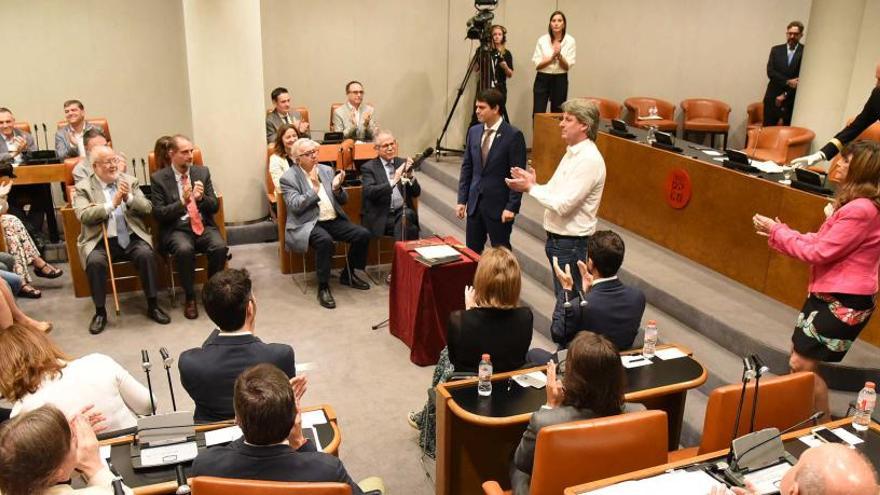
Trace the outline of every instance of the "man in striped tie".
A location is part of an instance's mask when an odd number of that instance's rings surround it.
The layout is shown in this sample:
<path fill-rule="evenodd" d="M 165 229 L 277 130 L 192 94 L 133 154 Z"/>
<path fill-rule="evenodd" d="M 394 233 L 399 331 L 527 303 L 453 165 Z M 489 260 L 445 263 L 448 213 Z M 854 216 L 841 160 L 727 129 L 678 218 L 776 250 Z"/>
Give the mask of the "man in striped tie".
<path fill-rule="evenodd" d="M 73 202 L 75 213 L 82 226 L 77 245 L 81 263 L 85 268 L 96 310 L 89 327 L 90 334 L 99 334 L 105 329 L 107 318 L 105 306 L 108 266 L 111 259 L 115 261 L 130 260 L 136 265 L 148 304 L 147 315 L 159 324 L 169 324 L 170 318 L 157 304 L 158 283 L 156 262 L 149 233 L 144 220 L 151 212 L 152 206 L 141 191 L 136 177 L 125 174 L 119 170 L 125 165 L 125 159 L 106 146 L 96 146 L 88 157 L 94 168 L 94 175 L 77 182 Z M 106 230 L 107 240 L 105 245 L 102 232 Z"/>

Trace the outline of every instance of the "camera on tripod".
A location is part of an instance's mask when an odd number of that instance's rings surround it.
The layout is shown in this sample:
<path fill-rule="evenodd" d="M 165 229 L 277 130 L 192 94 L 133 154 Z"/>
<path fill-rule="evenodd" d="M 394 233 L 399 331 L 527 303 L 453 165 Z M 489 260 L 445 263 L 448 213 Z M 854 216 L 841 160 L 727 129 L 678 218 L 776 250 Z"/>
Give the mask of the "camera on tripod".
<path fill-rule="evenodd" d="M 499 0 L 475 0 L 474 5 L 478 12 L 472 18 L 467 21 L 467 31 L 466 38 L 487 43 L 491 42 L 491 27 L 494 16 L 494 10 L 497 6 Z"/>

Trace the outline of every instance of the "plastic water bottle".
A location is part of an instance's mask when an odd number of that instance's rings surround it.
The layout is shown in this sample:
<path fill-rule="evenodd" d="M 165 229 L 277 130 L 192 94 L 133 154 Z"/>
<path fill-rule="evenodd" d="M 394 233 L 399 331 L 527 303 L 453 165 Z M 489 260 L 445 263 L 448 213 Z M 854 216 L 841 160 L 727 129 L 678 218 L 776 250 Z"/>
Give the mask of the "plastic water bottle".
<path fill-rule="evenodd" d="M 644 343 L 642 355 L 647 358 L 655 357 L 656 346 L 658 339 L 658 330 L 655 320 L 649 320 L 645 329 Z"/>
<path fill-rule="evenodd" d="M 866 431 L 869 427 L 872 413 L 876 403 L 875 383 L 868 381 L 859 393 L 856 406 L 856 410 L 852 424 L 853 428 L 860 431 Z"/>
<path fill-rule="evenodd" d="M 648 129 L 646 138 L 646 142 L 648 145 L 652 145 L 656 140 L 655 131 L 655 127 L 653 126 L 649 126 Z"/>
<path fill-rule="evenodd" d="M 491 380 L 493 369 L 489 354 L 483 353 L 478 368 L 478 394 L 481 396 L 490 396 L 492 392 L 492 385 Z"/>

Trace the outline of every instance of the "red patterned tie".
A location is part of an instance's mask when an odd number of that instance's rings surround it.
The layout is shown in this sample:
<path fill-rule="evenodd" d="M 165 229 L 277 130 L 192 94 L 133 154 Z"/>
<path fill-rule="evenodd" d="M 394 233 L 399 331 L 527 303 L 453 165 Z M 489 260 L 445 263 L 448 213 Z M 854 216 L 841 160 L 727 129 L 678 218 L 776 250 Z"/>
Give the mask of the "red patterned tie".
<path fill-rule="evenodd" d="M 204 231 L 204 226 L 197 206 L 193 195 L 191 193 L 189 200 L 186 204 L 186 209 L 188 214 L 191 227 L 194 233 L 198 236 L 202 235 Z M 184 190 L 189 184 L 189 179 L 188 174 L 184 173 L 181 177 L 181 183 Z"/>

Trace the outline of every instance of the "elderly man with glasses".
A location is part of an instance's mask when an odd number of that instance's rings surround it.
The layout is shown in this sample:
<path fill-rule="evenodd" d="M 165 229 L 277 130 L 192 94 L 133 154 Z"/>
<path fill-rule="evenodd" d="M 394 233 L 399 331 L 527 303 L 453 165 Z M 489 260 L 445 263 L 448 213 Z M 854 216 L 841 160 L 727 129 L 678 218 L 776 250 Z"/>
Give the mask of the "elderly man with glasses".
<path fill-rule="evenodd" d="M 397 143 L 392 133 L 386 130 L 381 130 L 376 134 L 375 145 L 379 157 L 364 164 L 361 169 L 363 190 L 362 223 L 375 237 L 386 235 L 392 236 L 397 240 L 406 240 L 417 239 L 419 235 L 418 217 L 413 204 L 413 198 L 420 196 L 421 188 L 411 171 L 413 160 L 396 157 Z"/>
<path fill-rule="evenodd" d="M 161 325 L 170 323 L 170 318 L 157 304 L 158 279 L 156 262 L 151 241 L 144 219 L 151 213 L 152 205 L 141 191 L 137 178 L 120 172 L 126 160 L 107 146 L 96 146 L 91 152 L 89 158 L 94 167 L 95 174 L 77 183 L 73 201 L 75 213 L 82 226 L 77 245 L 81 262 L 85 267 L 95 307 L 95 313 L 88 328 L 91 334 L 99 334 L 105 329 L 107 318 L 105 306 L 107 274 L 111 256 L 113 260 L 129 260 L 136 264 L 148 305 L 147 316 Z M 106 231 L 107 243 L 102 239 Z"/>
<path fill-rule="evenodd" d="M 285 241 L 288 249 L 296 253 L 305 253 L 310 247 L 315 251 L 317 276 L 319 285 L 318 300 L 321 306 L 330 309 L 335 308 L 336 304 L 329 287 L 331 263 L 335 248 L 334 241 L 348 242 L 351 246 L 347 259 L 347 265 L 340 275 L 340 283 L 361 290 L 370 289 L 369 284 L 358 277 L 355 271 L 365 269 L 370 232 L 366 229 L 351 222 L 342 208 L 349 197 L 343 188 L 344 172 L 318 163 L 318 143 L 310 139 L 302 138 L 293 143 L 292 151 L 297 165 L 289 168 L 280 178 L 280 187 L 287 210 Z"/>

